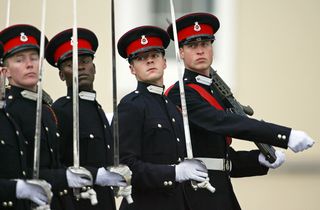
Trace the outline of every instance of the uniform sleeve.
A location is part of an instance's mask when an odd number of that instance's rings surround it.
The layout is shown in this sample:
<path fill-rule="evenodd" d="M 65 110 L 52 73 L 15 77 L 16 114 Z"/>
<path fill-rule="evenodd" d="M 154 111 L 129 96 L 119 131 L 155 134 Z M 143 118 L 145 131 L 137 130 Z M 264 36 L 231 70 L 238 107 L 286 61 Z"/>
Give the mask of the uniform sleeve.
<path fill-rule="evenodd" d="M 244 177 L 255 176 L 266 175 L 268 172 L 269 168 L 261 165 L 258 160 L 258 155 L 259 157 L 260 152 L 259 150 L 243 151 L 236 151 L 231 147 L 229 147 L 229 157 L 232 163 L 232 169 L 230 175 L 232 177 Z"/>
<path fill-rule="evenodd" d="M 0 179 L 0 204 L 1 206 L 3 202 L 13 201 L 16 200 L 16 181 L 6 180 L 8 179 Z"/>
<path fill-rule="evenodd" d="M 288 141 L 291 130 L 290 128 L 274 124 L 261 121 L 251 118 L 215 109 L 193 89 L 185 85 L 185 89 L 189 121 L 194 125 L 217 134 L 219 135 L 228 136 L 240 139 L 273 145 L 283 148 L 287 148 Z M 169 98 L 176 104 L 180 105 L 180 95 L 176 88 L 175 88 L 170 91 Z"/>
<path fill-rule="evenodd" d="M 143 134 L 144 114 L 141 108 L 136 107 L 135 104 L 127 102 L 129 103 L 120 103 L 118 108 L 119 122 L 119 126 L 120 154 L 121 162 L 129 166 L 133 173 L 132 178 L 132 185 L 136 188 L 144 189 L 157 188 L 164 188 L 164 182 L 167 181 L 175 180 L 175 170 L 174 166 L 167 165 L 161 164 L 154 164 L 142 161 L 143 157 L 142 158 L 143 153 L 142 148 L 144 143 L 143 140 Z M 166 188 L 169 189 L 168 185 Z"/>
<path fill-rule="evenodd" d="M 61 168 L 57 169 L 40 169 L 39 177 L 42 179 L 46 180 L 48 182 L 52 185 L 52 190 L 53 192 L 57 192 L 65 189 L 69 187 L 68 186 L 66 175 L 66 169 L 64 168 Z"/>

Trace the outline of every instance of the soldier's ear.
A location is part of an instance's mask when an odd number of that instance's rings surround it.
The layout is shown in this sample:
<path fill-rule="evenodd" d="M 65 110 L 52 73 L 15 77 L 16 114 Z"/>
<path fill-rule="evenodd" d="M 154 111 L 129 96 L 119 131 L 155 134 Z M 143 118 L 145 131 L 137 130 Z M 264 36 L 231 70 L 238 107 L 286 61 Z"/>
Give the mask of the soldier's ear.
<path fill-rule="evenodd" d="M 59 72 L 59 76 L 62 81 L 65 81 L 65 77 L 64 73 L 60 70 Z"/>
<path fill-rule="evenodd" d="M 1 72 L 2 70 L 2 74 L 4 74 L 5 75 L 7 79 L 11 78 L 11 73 L 9 69 L 10 68 L 8 68 L 5 66 L 0 68 L 2 68 Z"/>
<path fill-rule="evenodd" d="M 96 68 L 95 63 L 93 63 L 94 73 L 95 75 L 96 71 Z"/>
<path fill-rule="evenodd" d="M 130 70 L 133 75 L 136 75 L 136 72 L 134 67 L 132 66 L 134 65 L 129 65 Z"/>
<path fill-rule="evenodd" d="M 183 48 L 179 48 L 180 55 L 181 59 L 184 59 L 184 52 Z"/>
<path fill-rule="evenodd" d="M 167 61 L 165 57 L 164 59 L 164 69 L 168 68 L 167 67 Z"/>

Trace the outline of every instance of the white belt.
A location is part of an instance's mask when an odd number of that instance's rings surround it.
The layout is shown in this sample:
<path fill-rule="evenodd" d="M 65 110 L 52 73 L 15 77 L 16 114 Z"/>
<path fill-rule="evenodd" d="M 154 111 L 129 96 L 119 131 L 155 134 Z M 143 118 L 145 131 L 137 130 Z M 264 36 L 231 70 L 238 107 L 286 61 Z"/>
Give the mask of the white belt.
<path fill-rule="evenodd" d="M 228 171 L 231 171 L 232 165 L 230 160 L 228 160 L 221 158 L 213 158 L 199 157 L 195 157 L 195 159 L 201 160 L 206 166 L 208 170 Z"/>

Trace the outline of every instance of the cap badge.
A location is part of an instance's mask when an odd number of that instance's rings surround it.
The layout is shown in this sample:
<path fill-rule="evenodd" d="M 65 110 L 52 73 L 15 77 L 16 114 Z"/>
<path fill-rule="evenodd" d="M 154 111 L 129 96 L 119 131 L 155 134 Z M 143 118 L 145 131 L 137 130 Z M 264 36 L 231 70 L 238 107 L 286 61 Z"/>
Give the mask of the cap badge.
<path fill-rule="evenodd" d="M 73 37 L 71 37 L 70 44 L 72 46 L 73 46 L 75 42 Z"/>
<path fill-rule="evenodd" d="M 146 35 L 142 35 L 141 38 L 141 44 L 144 45 L 148 44 L 148 39 L 144 36 Z"/>
<path fill-rule="evenodd" d="M 198 22 L 195 22 L 194 27 L 194 31 L 196 31 L 197 32 L 201 30 L 201 27 Z"/>
<path fill-rule="evenodd" d="M 26 36 L 24 32 L 23 32 L 21 33 L 20 34 L 20 41 L 25 42 L 29 41 L 28 40 L 28 37 Z"/>

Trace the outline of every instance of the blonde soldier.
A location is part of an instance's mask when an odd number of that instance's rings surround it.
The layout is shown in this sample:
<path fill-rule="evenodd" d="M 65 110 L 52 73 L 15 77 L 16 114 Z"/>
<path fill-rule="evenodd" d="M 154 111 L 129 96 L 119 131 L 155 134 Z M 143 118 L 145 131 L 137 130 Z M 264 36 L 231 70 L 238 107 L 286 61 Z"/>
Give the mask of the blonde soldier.
<path fill-rule="evenodd" d="M 22 144 L 25 149 L 20 151 L 20 155 L 26 158 L 26 165 L 27 169 L 22 172 L 25 177 L 31 178 L 33 165 L 34 144 L 36 113 L 36 103 L 37 95 L 36 91 L 38 79 L 39 57 L 40 31 L 33 26 L 24 24 L 10 26 L 0 32 L 0 40 L 4 46 L 3 64 L 10 86 L 6 95 L 6 110 L 15 121 L 21 130 L 20 134 L 26 139 Z M 51 209 L 72 209 L 67 195 L 68 187 L 82 187 L 90 184 L 89 180 L 81 177 L 81 175 L 74 174 L 62 167 L 59 161 L 58 148 L 59 134 L 56 127 L 57 121 L 54 113 L 50 106 L 50 97 L 43 97 L 42 116 L 40 159 L 40 178 L 49 182 L 52 186 L 53 196 L 53 200 L 51 204 Z"/>

